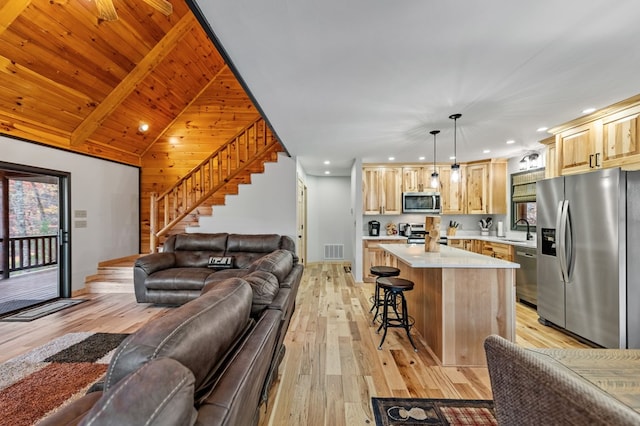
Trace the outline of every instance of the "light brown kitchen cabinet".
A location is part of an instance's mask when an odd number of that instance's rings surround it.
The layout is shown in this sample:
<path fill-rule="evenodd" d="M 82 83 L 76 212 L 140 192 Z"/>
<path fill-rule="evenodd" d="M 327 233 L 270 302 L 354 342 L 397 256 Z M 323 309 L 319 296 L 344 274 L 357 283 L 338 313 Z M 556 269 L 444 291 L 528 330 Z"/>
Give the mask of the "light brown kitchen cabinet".
<path fill-rule="evenodd" d="M 402 209 L 401 205 L 402 183 L 402 167 L 363 167 L 363 212 L 365 215 L 370 214 L 401 214 Z"/>
<path fill-rule="evenodd" d="M 447 245 L 449 246 L 469 251 L 473 251 L 473 239 L 449 239 Z"/>
<path fill-rule="evenodd" d="M 601 168 L 603 163 L 601 130 L 602 131 L 601 123 L 590 122 L 564 131 L 556 135 L 556 143 L 558 158 L 561 165 L 561 173 L 564 175 L 584 172 L 593 169 Z"/>
<path fill-rule="evenodd" d="M 462 165 L 460 167 L 460 177 L 459 181 L 455 183 L 451 181 L 451 166 L 441 166 L 439 170 L 439 179 L 441 198 L 441 210 L 442 214 L 465 214 L 465 194 L 466 172 L 466 166 Z"/>
<path fill-rule="evenodd" d="M 640 161 L 640 145 L 638 140 L 640 123 L 640 105 L 638 105 L 603 118 L 602 123 L 602 168 L 620 167 L 628 169 L 630 165 L 637 165 Z"/>
<path fill-rule="evenodd" d="M 402 192 L 426 192 L 438 190 L 431 187 L 431 176 L 434 170 L 434 166 L 427 166 L 421 167 L 415 166 L 417 167 L 402 167 Z M 439 168 L 436 165 L 436 172 Z"/>
<path fill-rule="evenodd" d="M 555 135 L 540 141 L 541 144 L 545 145 L 545 178 L 551 178 L 559 176 L 557 158 L 556 141 Z"/>
<path fill-rule="evenodd" d="M 514 256 L 513 253 L 513 246 L 508 244 L 500 243 L 486 241 L 482 241 L 482 250 L 481 254 L 488 256 L 494 257 L 500 259 L 509 261 L 513 261 Z"/>
<path fill-rule="evenodd" d="M 466 165 L 466 214 L 506 214 L 506 191 L 507 169 L 506 161 L 502 160 L 490 160 L 486 161 L 470 163 Z"/>
<path fill-rule="evenodd" d="M 397 259 L 378 246 L 381 244 L 406 244 L 406 237 L 405 239 L 391 240 L 392 239 L 382 240 L 363 240 L 363 282 L 375 282 L 375 276 L 370 273 L 370 268 L 373 266 L 386 266 L 397 267 Z"/>

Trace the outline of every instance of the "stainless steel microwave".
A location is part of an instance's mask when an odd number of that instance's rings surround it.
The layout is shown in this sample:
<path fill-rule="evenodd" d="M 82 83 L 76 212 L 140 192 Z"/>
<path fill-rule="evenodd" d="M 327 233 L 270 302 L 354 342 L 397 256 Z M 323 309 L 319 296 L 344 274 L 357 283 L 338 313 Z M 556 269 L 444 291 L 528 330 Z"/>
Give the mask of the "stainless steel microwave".
<path fill-rule="evenodd" d="M 403 213 L 424 213 L 439 214 L 441 211 L 441 202 L 440 193 L 436 192 L 406 192 L 402 194 L 402 209 Z"/>

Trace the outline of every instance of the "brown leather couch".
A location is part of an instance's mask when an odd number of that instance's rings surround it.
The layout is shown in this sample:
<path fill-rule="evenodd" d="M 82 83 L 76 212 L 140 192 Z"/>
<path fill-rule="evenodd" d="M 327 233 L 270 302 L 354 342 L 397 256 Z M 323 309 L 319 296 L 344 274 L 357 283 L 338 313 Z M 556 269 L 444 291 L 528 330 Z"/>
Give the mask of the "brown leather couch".
<path fill-rule="evenodd" d="M 102 390 L 91 392 L 44 420 L 43 425 L 107 424 L 138 425 L 250 425 L 257 424 L 260 406 L 269 383 L 269 372 L 275 360 L 281 315 L 278 310 L 265 307 L 258 313 L 254 307 L 251 284 L 240 278 L 229 278 L 205 289 L 201 296 L 150 322 L 122 342 L 113 355 L 104 379 Z"/>
<path fill-rule="evenodd" d="M 290 237 L 273 234 L 261 234 L 191 233 L 170 236 L 165 242 L 161 253 L 154 253 L 137 259 L 134 268 L 134 285 L 136 300 L 141 303 L 174 304 L 179 305 L 194 299 L 199 296 L 202 290 L 207 284 L 231 277 L 243 277 L 255 271 L 260 270 L 272 273 L 278 278 L 281 288 L 292 288 L 300 278 L 302 270 L 295 252 L 295 243 Z M 218 270 L 208 266 L 211 257 L 229 257 L 234 261 L 231 269 Z M 268 262 L 259 260 L 267 255 L 271 255 Z M 279 257 L 271 254 L 282 250 Z M 283 256 L 288 252 L 291 256 Z"/>

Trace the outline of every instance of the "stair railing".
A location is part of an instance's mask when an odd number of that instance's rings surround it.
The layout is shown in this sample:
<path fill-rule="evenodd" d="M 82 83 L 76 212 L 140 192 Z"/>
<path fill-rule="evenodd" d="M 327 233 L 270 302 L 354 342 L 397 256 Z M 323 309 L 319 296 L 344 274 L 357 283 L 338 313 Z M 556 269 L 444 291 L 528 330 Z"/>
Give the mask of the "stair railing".
<path fill-rule="evenodd" d="M 253 165 L 273 148 L 279 142 L 268 130 L 265 121 L 260 117 L 251 123 L 218 149 L 170 188 L 159 195 L 155 193 L 151 193 L 150 226 L 151 235 L 150 242 L 150 249 L 152 253 L 156 251 L 158 238 L 164 236 L 177 224 L 210 197 L 222 188 L 238 175 Z"/>

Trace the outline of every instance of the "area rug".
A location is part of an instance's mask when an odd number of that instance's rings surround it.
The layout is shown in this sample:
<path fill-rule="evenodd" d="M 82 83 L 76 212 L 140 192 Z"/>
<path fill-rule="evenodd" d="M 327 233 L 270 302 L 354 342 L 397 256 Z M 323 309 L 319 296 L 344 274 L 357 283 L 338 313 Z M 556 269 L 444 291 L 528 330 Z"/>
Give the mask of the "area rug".
<path fill-rule="evenodd" d="M 86 301 L 86 299 L 60 299 L 49 303 L 29 309 L 24 310 L 12 315 L 2 318 L 1 321 L 14 322 L 29 322 L 69 307 Z"/>
<path fill-rule="evenodd" d="M 0 424 L 8 424 L 16 426 L 35 424 L 39 420 L 65 405 L 81 397 L 96 382 L 100 380 L 105 373 L 115 348 L 126 338 L 127 334 L 81 332 L 67 334 L 30 351 L 0 364 Z"/>
<path fill-rule="evenodd" d="M 408 425 L 465 425 L 472 426 L 497 425 L 493 408 L 493 401 L 489 400 L 432 399 L 390 398 L 372 398 L 372 407 L 377 426 Z"/>

